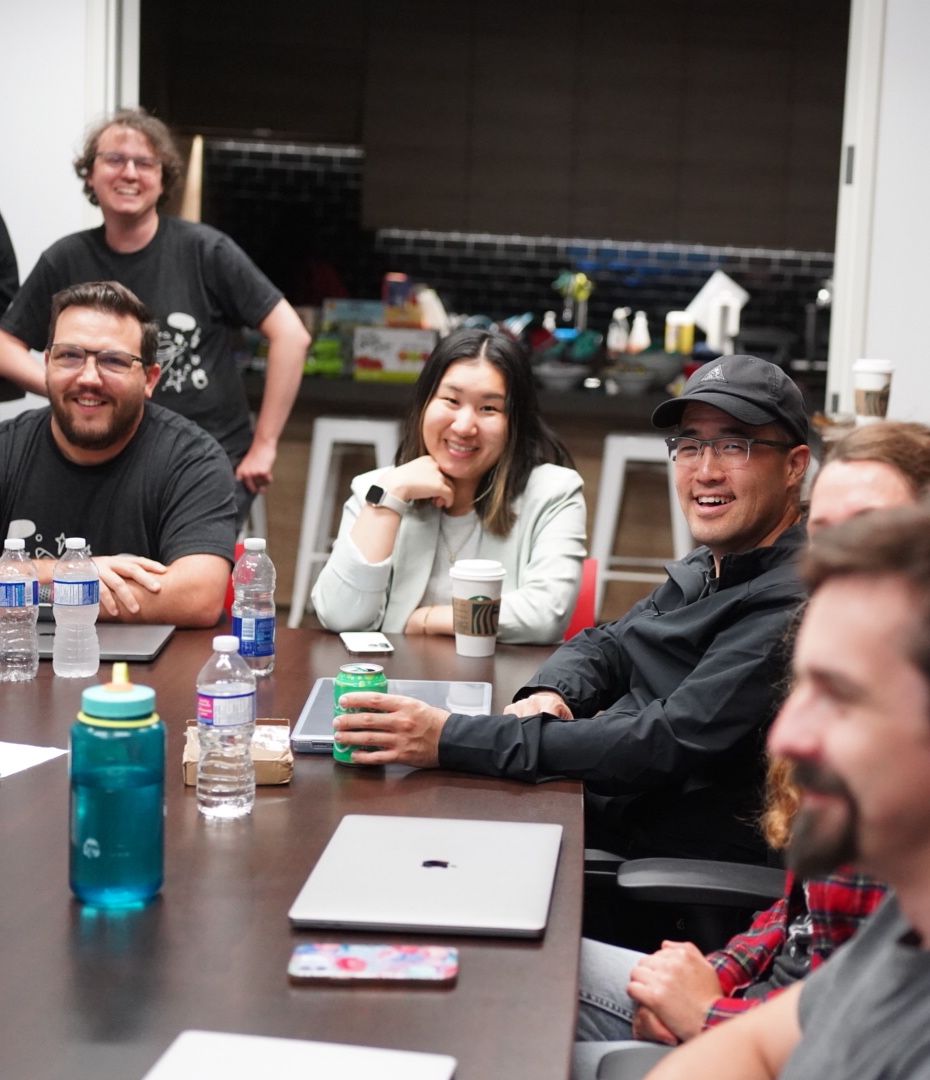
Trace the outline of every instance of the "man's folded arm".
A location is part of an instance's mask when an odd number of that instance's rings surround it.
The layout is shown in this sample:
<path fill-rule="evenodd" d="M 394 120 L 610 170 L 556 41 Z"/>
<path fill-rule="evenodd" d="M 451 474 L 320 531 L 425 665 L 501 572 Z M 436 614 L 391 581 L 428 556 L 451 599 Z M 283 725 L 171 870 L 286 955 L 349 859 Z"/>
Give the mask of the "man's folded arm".
<path fill-rule="evenodd" d="M 575 716 L 589 716 L 621 697 L 628 690 L 630 673 L 629 662 L 622 649 L 623 626 L 636 617 L 643 608 L 651 603 L 649 597 L 639 602 L 618 621 L 587 629 L 560 646 L 529 681 L 513 696 L 516 702 L 543 689 L 558 693 L 569 706 Z"/>
<path fill-rule="evenodd" d="M 215 554 L 200 553 L 182 556 L 168 564 L 163 574 L 154 575 L 160 587 L 157 592 L 151 591 L 137 581 L 124 578 L 123 583 L 130 591 L 138 606 L 138 611 L 130 611 L 126 604 L 118 599 L 119 621 L 139 623 L 172 623 L 180 627 L 211 627 L 216 624 L 222 612 L 231 566 L 227 559 Z M 100 618 L 109 618 L 101 605 Z"/>
<path fill-rule="evenodd" d="M 101 580 L 100 620 L 142 623 L 172 623 L 180 627 L 202 628 L 214 626 L 222 613 L 231 567 L 229 559 L 210 553 L 198 553 L 179 557 L 167 565 L 140 556 L 128 555 L 94 557 Z M 36 560 L 40 583 L 47 585 L 53 581 L 54 559 Z"/>
<path fill-rule="evenodd" d="M 774 712 L 776 674 L 780 669 L 776 646 L 792 610 L 778 603 L 773 612 L 762 597 L 757 608 L 719 632 L 699 662 L 687 673 L 669 679 L 674 688 L 666 697 L 642 701 L 642 689 L 626 693 L 596 716 L 579 714 L 571 697 L 565 698 L 578 720 L 568 722 L 543 715 L 528 716 L 470 717 L 453 714 L 443 727 L 438 754 L 442 767 L 500 775 L 532 782 L 563 776 L 582 778 L 596 791 L 609 794 L 641 792 L 695 775 L 701 768 L 745 740 L 760 737 Z M 552 669 L 546 666 L 537 678 L 553 687 Z"/>

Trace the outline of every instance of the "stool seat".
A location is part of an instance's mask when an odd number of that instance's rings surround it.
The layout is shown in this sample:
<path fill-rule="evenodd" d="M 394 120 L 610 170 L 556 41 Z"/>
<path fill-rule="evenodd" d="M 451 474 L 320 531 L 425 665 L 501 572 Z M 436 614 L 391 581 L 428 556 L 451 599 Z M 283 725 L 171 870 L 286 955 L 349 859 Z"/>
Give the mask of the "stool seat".
<path fill-rule="evenodd" d="M 333 460 L 345 446 L 367 446 L 373 449 L 377 468 L 392 465 L 400 438 L 400 421 L 353 417 L 318 417 L 313 426 L 305 493 L 288 624 L 290 628 L 299 627 L 306 612 L 316 566 L 329 558 L 331 543 L 330 530 L 335 502 L 338 471 L 333 468 Z"/>
<path fill-rule="evenodd" d="M 596 611 L 600 614 L 606 581 L 620 580 L 662 583 L 666 575 L 653 571 L 618 569 L 612 567 L 661 567 L 669 560 L 651 555 L 612 555 L 624 490 L 627 464 L 632 461 L 662 465 L 666 468 L 674 559 L 682 558 L 695 546 L 676 494 L 673 469 L 663 437 L 648 435 L 625 435 L 617 433 L 605 437 L 597 501 L 590 548 L 590 555 L 598 560 L 599 571 L 597 584 Z"/>

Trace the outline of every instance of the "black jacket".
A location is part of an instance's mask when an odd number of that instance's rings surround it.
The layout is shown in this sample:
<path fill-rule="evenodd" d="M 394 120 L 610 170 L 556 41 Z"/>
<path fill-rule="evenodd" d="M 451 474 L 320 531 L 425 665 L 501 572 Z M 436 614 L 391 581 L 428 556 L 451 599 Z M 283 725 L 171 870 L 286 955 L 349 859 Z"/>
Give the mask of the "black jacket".
<path fill-rule="evenodd" d="M 583 779 L 590 792 L 617 797 L 606 812 L 614 843 L 607 845 L 628 855 L 661 854 L 756 861 L 765 857 L 765 847 L 754 825 L 761 805 L 765 734 L 780 701 L 788 654 L 783 638 L 805 594 L 794 565 L 807 537 L 803 524 L 787 530 L 774 545 L 723 558 L 719 578 L 713 576 L 713 558 L 705 546 L 667 567 L 669 579 L 617 621 L 587 630 L 559 648 L 516 699 L 545 687 L 559 692 L 577 719 L 568 723 L 544 714 L 524 718 L 451 716 L 443 729 L 439 751 L 441 767 L 536 781 L 562 776 Z"/>

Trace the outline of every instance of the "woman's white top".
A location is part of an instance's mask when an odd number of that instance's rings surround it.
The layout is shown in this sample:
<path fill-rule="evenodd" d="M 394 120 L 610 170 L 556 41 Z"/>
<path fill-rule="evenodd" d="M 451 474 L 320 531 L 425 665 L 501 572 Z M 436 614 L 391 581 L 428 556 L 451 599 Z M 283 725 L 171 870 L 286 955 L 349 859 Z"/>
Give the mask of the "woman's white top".
<path fill-rule="evenodd" d="M 445 600 L 439 599 L 439 579 L 450 566 L 440 530 L 454 553 L 458 542 L 463 545 L 459 558 L 474 557 L 499 560 L 505 569 L 498 637 L 502 642 L 544 644 L 561 641 L 577 600 L 586 548 L 586 514 L 582 479 L 576 471 L 547 463 L 533 469 L 523 493 L 515 500 L 516 521 L 508 537 L 493 536 L 480 527 L 464 537 L 457 530 L 467 530 L 467 515 L 453 519 L 429 502 L 417 502 L 402 518 L 391 557 L 379 563 L 367 563 L 349 536 L 371 485 L 383 483 L 391 468 L 371 471 L 354 478 L 333 550 L 312 591 L 312 602 L 322 625 L 333 631 L 379 629 L 387 633 L 402 633 L 412 612 L 425 604 L 451 603 L 451 584 Z"/>

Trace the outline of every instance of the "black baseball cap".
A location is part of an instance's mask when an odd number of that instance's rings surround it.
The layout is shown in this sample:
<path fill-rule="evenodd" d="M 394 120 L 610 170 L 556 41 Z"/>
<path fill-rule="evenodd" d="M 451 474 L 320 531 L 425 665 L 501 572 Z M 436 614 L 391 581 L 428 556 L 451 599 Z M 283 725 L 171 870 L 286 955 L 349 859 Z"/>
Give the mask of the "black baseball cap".
<path fill-rule="evenodd" d="M 778 366 L 766 360 L 750 355 L 729 355 L 705 363 L 690 376 L 681 395 L 660 404 L 652 414 L 652 424 L 658 428 L 669 428 L 680 423 L 685 407 L 691 402 L 705 403 L 721 410 L 743 422 L 752 425 L 781 424 L 799 444 L 807 443 L 809 431 L 807 412 L 801 392 L 791 378 Z"/>

